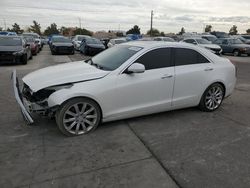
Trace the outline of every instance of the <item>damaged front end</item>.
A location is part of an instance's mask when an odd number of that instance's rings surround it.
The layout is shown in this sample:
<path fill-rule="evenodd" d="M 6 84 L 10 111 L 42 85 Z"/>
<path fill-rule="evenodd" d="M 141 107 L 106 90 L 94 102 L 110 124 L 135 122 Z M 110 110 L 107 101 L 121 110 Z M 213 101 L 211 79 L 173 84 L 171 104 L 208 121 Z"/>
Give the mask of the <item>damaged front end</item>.
<path fill-rule="evenodd" d="M 16 71 L 14 70 L 12 74 L 12 76 L 14 91 L 15 97 L 21 109 L 21 111 L 24 117 L 28 124 L 32 124 L 34 121 L 31 114 L 34 113 L 41 115 L 50 117 L 54 117 L 58 106 L 50 107 L 48 105 L 48 99 L 51 94 L 61 89 L 65 88 L 69 88 L 73 86 L 73 84 L 68 84 L 53 86 L 39 90 L 40 91 L 34 92 L 32 91 L 27 84 L 23 83 L 23 87 L 22 92 L 21 92 L 18 79 L 16 75 Z"/>

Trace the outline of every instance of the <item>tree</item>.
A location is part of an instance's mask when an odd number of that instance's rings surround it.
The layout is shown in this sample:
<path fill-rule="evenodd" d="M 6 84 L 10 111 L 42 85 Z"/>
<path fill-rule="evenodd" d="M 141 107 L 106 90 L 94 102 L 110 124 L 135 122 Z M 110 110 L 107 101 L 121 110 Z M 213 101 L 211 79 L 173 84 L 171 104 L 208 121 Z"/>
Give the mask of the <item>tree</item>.
<path fill-rule="evenodd" d="M 161 36 L 165 37 L 165 33 L 164 32 L 160 32 L 160 36 Z"/>
<path fill-rule="evenodd" d="M 0 31 L 4 30 L 2 29 L 4 28 L 0 27 Z"/>
<path fill-rule="evenodd" d="M 8 28 L 7 31 L 13 32 L 17 32 L 15 33 L 19 34 L 23 33 L 23 31 L 17 23 L 15 23 L 12 25 L 12 29 Z"/>
<path fill-rule="evenodd" d="M 45 29 L 44 34 L 44 35 L 48 36 L 54 34 L 59 34 L 60 33 L 58 29 L 57 30 L 57 25 L 54 23 L 53 23 Z"/>
<path fill-rule="evenodd" d="M 236 25 L 232 25 L 234 26 L 229 30 L 229 34 L 232 35 L 237 35 L 238 32 L 237 27 Z"/>
<path fill-rule="evenodd" d="M 179 35 L 183 35 L 185 33 L 185 29 L 186 28 L 182 27 L 180 33 L 179 31 Z"/>
<path fill-rule="evenodd" d="M 63 36 L 64 35 L 68 36 L 70 33 L 70 28 L 68 28 L 63 26 L 60 28 L 60 32 Z"/>
<path fill-rule="evenodd" d="M 92 36 L 92 32 L 86 29 L 82 28 L 76 28 L 75 32 L 74 30 L 74 35 L 85 35 Z"/>
<path fill-rule="evenodd" d="M 41 35 L 41 27 L 39 23 L 34 20 L 33 21 L 33 25 L 30 26 L 28 30 L 31 32 L 37 33 L 37 34 Z"/>
<path fill-rule="evenodd" d="M 210 25 L 206 25 L 205 30 L 205 32 L 211 32 L 212 30 L 212 26 Z"/>
<path fill-rule="evenodd" d="M 117 32 L 116 35 L 118 37 L 123 37 L 124 36 L 122 32 Z"/>
<path fill-rule="evenodd" d="M 140 34 L 140 29 L 138 25 L 135 25 L 135 26 L 126 32 L 126 34 Z"/>
<path fill-rule="evenodd" d="M 160 31 L 158 29 L 152 28 L 152 34 L 153 38 L 155 36 L 160 36 Z M 151 30 L 149 30 L 148 32 L 147 30 L 147 35 L 151 35 Z"/>
<path fill-rule="evenodd" d="M 246 32 L 248 34 L 250 34 L 250 29 L 247 29 Z"/>

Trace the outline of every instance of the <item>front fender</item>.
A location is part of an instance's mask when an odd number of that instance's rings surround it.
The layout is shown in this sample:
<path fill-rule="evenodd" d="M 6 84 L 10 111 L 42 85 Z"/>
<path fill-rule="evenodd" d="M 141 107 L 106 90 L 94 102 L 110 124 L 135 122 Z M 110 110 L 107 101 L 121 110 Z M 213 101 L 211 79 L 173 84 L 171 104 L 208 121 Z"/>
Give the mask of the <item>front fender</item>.
<path fill-rule="evenodd" d="M 48 101 L 48 107 L 50 107 L 51 108 L 55 106 L 59 106 L 66 101 L 73 98 L 80 97 L 86 97 L 94 100 L 99 104 L 100 104 L 97 98 L 94 96 L 88 93 L 78 92 L 70 92 L 70 89 L 62 89 L 60 90 L 59 90 L 50 95 L 47 101 Z"/>

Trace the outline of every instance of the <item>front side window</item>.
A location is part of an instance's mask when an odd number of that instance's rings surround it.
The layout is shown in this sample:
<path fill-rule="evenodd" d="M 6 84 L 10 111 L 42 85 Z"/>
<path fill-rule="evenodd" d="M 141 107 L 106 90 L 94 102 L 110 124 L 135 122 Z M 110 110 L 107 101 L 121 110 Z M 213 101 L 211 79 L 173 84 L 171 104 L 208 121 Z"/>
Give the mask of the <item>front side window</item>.
<path fill-rule="evenodd" d="M 179 66 L 195 64 L 208 63 L 210 62 L 202 55 L 196 51 L 191 49 L 177 48 L 175 50 L 174 61 L 175 59 L 175 66 Z"/>
<path fill-rule="evenodd" d="M 148 52 L 142 56 L 138 59 L 135 61 L 138 63 L 140 63 L 144 65 L 146 70 L 157 69 L 161 68 L 170 67 L 171 65 L 171 49 L 169 48 L 159 48 L 161 49 L 156 49 L 149 52 Z"/>

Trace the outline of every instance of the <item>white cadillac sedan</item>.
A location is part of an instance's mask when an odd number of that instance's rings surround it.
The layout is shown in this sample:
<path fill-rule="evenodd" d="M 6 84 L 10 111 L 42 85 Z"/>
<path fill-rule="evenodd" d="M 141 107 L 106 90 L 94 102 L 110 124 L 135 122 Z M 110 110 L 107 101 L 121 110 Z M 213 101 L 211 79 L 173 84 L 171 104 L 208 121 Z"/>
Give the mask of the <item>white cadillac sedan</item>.
<path fill-rule="evenodd" d="M 208 50 L 193 45 L 182 43 L 174 43 L 141 41 L 118 45 L 101 53 L 89 60 L 69 63 L 49 67 L 30 73 L 23 78 L 23 88 L 20 92 L 15 70 L 13 73 L 13 80 L 15 96 L 23 114 L 28 123 L 33 123 L 32 113 L 37 113 L 51 117 L 55 117 L 57 125 L 62 132 L 69 136 L 82 135 L 94 130 L 100 123 L 177 109 L 198 106 L 201 110 L 209 112 L 213 111 L 219 108 L 224 98 L 228 96 L 233 92 L 236 81 L 236 70 L 234 65 L 227 59 L 216 56 Z"/>

